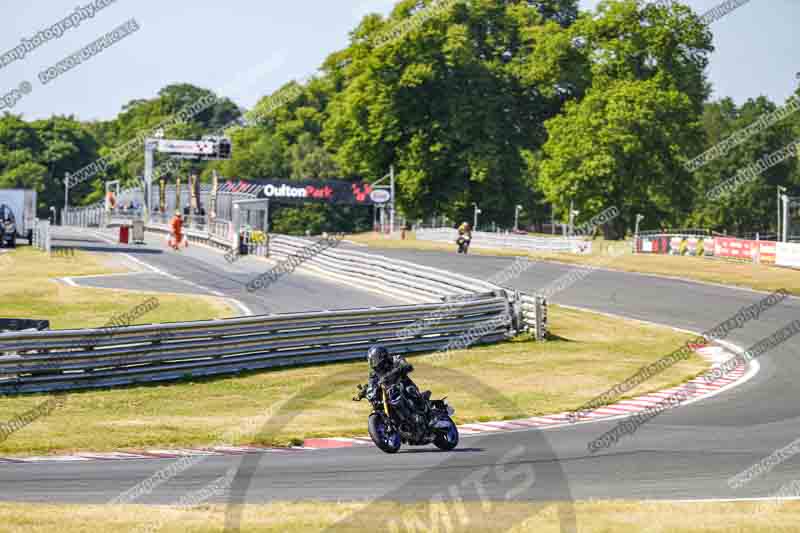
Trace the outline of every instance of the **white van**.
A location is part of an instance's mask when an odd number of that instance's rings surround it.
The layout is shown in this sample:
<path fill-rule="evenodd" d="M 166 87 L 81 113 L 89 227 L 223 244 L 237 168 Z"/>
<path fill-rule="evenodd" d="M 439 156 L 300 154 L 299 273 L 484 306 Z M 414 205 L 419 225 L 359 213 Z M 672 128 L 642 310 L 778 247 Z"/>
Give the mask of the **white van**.
<path fill-rule="evenodd" d="M 16 243 L 16 238 L 27 239 L 30 245 L 33 239 L 33 227 L 36 216 L 37 194 L 35 190 L 17 189 L 0 189 L 0 246 L 7 246 L 14 247 Z"/>

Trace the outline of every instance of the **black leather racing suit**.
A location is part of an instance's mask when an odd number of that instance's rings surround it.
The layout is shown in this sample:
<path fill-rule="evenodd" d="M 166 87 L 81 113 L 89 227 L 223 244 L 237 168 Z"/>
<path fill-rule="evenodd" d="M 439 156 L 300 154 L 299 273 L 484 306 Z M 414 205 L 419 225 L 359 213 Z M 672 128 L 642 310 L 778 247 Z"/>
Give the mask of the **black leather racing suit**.
<path fill-rule="evenodd" d="M 391 402 L 392 396 L 392 387 L 398 386 L 405 398 L 410 401 L 407 404 L 408 412 L 403 413 L 405 418 L 411 419 L 409 415 L 421 415 L 426 418 L 427 412 L 427 401 L 423 398 L 414 382 L 407 375 L 413 371 L 413 366 L 400 355 L 395 355 L 392 359 L 391 366 L 384 371 L 371 370 L 367 390 L 367 398 L 371 400 L 380 393 L 380 384 L 386 385 Z M 395 393 L 399 391 L 394 389 Z"/>

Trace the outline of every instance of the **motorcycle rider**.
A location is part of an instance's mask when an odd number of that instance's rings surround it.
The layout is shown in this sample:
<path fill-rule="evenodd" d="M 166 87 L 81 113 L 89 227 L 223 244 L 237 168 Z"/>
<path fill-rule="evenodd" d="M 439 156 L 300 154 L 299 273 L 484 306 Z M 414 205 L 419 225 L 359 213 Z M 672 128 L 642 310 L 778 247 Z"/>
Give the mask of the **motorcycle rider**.
<path fill-rule="evenodd" d="M 458 231 L 459 236 L 457 242 L 459 245 L 459 253 L 467 254 L 471 239 L 472 236 L 471 227 L 469 223 L 465 221 L 459 226 Z"/>
<path fill-rule="evenodd" d="M 367 356 L 370 368 L 370 374 L 367 388 L 363 390 L 365 395 L 371 402 L 380 392 L 380 385 L 386 385 L 390 401 L 394 405 L 394 386 L 398 385 L 405 396 L 410 402 L 413 412 L 401 411 L 405 418 L 412 417 L 418 426 L 422 426 L 428 418 L 430 391 L 426 391 L 421 394 L 413 381 L 407 375 L 413 371 L 413 366 L 405 360 L 403 356 L 399 354 L 392 357 L 383 345 L 375 345 L 369 349 Z"/>

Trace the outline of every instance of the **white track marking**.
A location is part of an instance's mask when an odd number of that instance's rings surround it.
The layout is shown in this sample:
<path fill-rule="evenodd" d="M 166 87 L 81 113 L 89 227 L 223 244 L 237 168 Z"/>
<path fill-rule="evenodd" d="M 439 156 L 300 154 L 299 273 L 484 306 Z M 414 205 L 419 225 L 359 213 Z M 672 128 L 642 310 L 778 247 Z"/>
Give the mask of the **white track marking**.
<path fill-rule="evenodd" d="M 689 405 L 699 401 L 708 399 L 745 383 L 752 379 L 760 370 L 760 363 L 756 360 L 751 360 L 748 365 L 748 370 L 746 374 L 739 379 L 731 383 L 706 394 L 681 403 L 680 406 Z M 702 336 L 700 333 L 693 331 L 639 319 L 625 316 L 612 314 L 579 307 L 559 304 L 553 304 L 569 309 L 592 313 L 619 319 L 622 318 L 635 321 L 649 325 L 663 327 L 668 327 L 676 331 L 687 333 L 698 337 Z M 714 341 L 724 346 L 731 352 L 738 354 L 744 353 L 745 350 L 739 346 L 731 342 L 723 340 L 716 340 Z"/>
<path fill-rule="evenodd" d="M 119 277 L 124 277 L 128 276 L 145 274 L 147 272 L 138 271 L 133 272 L 117 273 L 111 274 L 93 275 L 71 276 L 70 279 L 79 279 L 96 278 Z"/>
<path fill-rule="evenodd" d="M 221 298 L 226 298 L 232 302 L 236 302 L 236 306 L 243 310 L 247 311 L 248 316 L 254 314 L 243 304 L 232 298 L 228 298 L 224 293 L 209 288 L 191 281 L 172 274 L 132 256 L 128 253 L 121 254 L 130 261 L 139 265 L 152 272 L 183 283 L 196 288 L 202 291 Z M 110 244 L 118 244 L 100 233 L 95 231 L 89 231 L 102 240 Z"/>
<path fill-rule="evenodd" d="M 243 312 L 243 316 L 253 316 L 254 314 L 246 305 L 238 300 L 230 298 L 227 298 L 227 300 L 237 307 Z"/>
<path fill-rule="evenodd" d="M 369 247 L 369 245 L 367 244 L 357 242 L 345 239 L 342 242 L 359 247 Z"/>
<path fill-rule="evenodd" d="M 714 282 L 692 279 L 683 277 L 641 272 L 637 272 L 607 267 L 595 267 L 590 264 L 568 263 L 560 261 L 531 258 L 528 256 L 532 261 L 547 264 L 555 264 L 572 268 L 590 268 L 601 271 L 634 275 L 680 281 L 687 283 L 698 284 L 765 295 L 773 294 L 772 292 L 733 285 L 728 285 Z M 791 299 L 800 300 L 800 296 L 790 295 L 786 299 Z M 488 257 L 499 258 L 507 258 L 508 256 L 485 255 Z"/>
<path fill-rule="evenodd" d="M 135 263 L 139 264 L 155 273 L 183 283 L 189 285 L 216 296 L 225 298 L 226 295 L 218 291 L 214 290 L 167 272 L 145 262 L 128 254 L 122 254 L 127 258 Z"/>

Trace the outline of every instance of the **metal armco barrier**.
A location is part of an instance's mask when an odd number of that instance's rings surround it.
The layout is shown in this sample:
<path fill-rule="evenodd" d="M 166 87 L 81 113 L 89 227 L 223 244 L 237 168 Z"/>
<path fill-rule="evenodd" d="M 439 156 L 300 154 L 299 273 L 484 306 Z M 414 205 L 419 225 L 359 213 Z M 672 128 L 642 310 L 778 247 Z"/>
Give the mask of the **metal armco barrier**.
<path fill-rule="evenodd" d="M 481 293 L 495 291 L 502 288 L 492 284 L 438 269 L 367 253 L 335 248 L 329 248 L 303 263 L 303 267 L 323 273 L 331 277 L 337 277 L 351 284 L 355 283 L 366 288 L 374 288 L 406 298 L 412 297 L 426 302 L 450 295 Z M 272 235 L 271 246 L 272 257 L 278 260 L 285 260 L 291 254 L 295 254 L 303 249 L 312 247 L 316 241 L 280 235 Z"/>
<path fill-rule="evenodd" d="M 395 352 L 410 353 L 435 351 L 478 327 L 496 320 L 496 327 L 483 335 L 479 343 L 497 342 L 518 333 L 511 328 L 516 320 L 512 315 L 507 297 L 497 294 L 488 294 L 448 304 L 434 304 L 273 315 L 184 323 L 84 330 L 59 330 L 35 332 L 0 333 L 0 352 L 10 352 L 0 359 L 0 393 L 12 394 L 107 387 L 237 373 L 261 369 L 358 359 L 363 359 L 369 346 L 377 342 L 387 345 Z M 412 326 L 430 324 L 417 330 Z"/>
<path fill-rule="evenodd" d="M 229 221 L 223 221 L 217 220 L 210 223 L 208 229 L 208 237 L 211 243 L 226 247 L 231 247 L 234 240 L 234 232 L 233 223 Z"/>
<path fill-rule="evenodd" d="M 84 330 L 60 330 L 30 333 L 0 333 L 0 365 L 0 394 L 10 394 L 96 388 L 176 380 L 216 375 L 225 375 L 270 368 L 363 359 L 369 346 L 379 342 L 400 353 L 428 352 L 459 344 L 459 339 L 478 337 L 478 344 L 498 342 L 528 330 L 538 339 L 546 338 L 546 302 L 472 278 L 429 267 L 356 251 L 330 248 L 304 260 L 301 266 L 334 278 L 421 302 L 415 305 L 272 315 L 197 322 Z M 313 240 L 275 235 L 270 238 L 270 250 L 275 260 L 282 260 L 314 244 Z M 186 230 L 187 238 L 230 248 L 233 242 L 210 232 Z M 167 226 L 151 223 L 146 227 L 151 231 L 170 232 Z M 207 229 L 220 233 L 231 229 L 220 224 Z"/>
<path fill-rule="evenodd" d="M 540 296 L 533 297 L 523 294 L 520 295 L 521 306 L 522 322 L 525 329 L 534 336 L 537 341 L 542 341 L 546 340 L 548 334 L 547 327 L 547 302 L 545 298 Z"/>
<path fill-rule="evenodd" d="M 194 242 L 228 250 L 232 249 L 234 238 L 232 223 L 228 221 L 215 221 L 208 224 L 201 224 L 199 222 L 195 224 L 184 226 L 184 235 L 190 242 Z M 249 255 L 256 255 L 266 257 L 270 256 L 270 236 L 265 234 L 260 238 L 252 239 L 253 235 L 261 232 L 246 230 L 244 242 L 247 247 Z M 165 234 L 170 234 L 172 230 L 168 224 L 151 220 L 146 226 L 147 231 Z M 126 222 L 116 218 L 109 223 L 108 227 L 113 227 Z"/>
<path fill-rule="evenodd" d="M 376 289 L 403 299 L 426 303 L 448 296 L 489 292 L 503 289 L 488 282 L 442 270 L 413 263 L 355 251 L 330 248 L 302 262 L 302 267 L 351 284 L 356 283 L 366 289 Z M 234 238 L 231 222 L 218 220 L 208 226 L 208 231 L 187 230 L 185 234 L 189 240 L 220 247 L 228 250 L 232 249 Z M 291 255 L 313 246 L 316 241 L 310 239 L 280 235 L 268 235 L 267 254 L 278 261 L 284 261 Z M 151 222 L 147 226 L 148 230 L 169 234 L 170 230 L 168 226 Z M 507 297 L 512 298 L 513 291 L 506 291 Z M 535 323 L 538 315 L 530 315 Z"/>
<path fill-rule="evenodd" d="M 567 238 L 562 237 L 544 238 L 531 237 L 509 233 L 494 233 L 473 231 L 470 247 L 481 248 L 508 248 L 531 251 L 550 252 L 584 253 L 582 246 L 586 241 L 579 237 Z M 438 229 L 421 229 L 416 232 L 416 239 L 440 242 L 455 243 L 458 235 L 457 230 L 449 228 L 440 228 Z"/>

